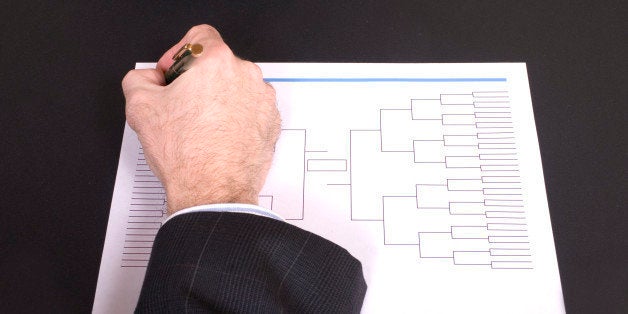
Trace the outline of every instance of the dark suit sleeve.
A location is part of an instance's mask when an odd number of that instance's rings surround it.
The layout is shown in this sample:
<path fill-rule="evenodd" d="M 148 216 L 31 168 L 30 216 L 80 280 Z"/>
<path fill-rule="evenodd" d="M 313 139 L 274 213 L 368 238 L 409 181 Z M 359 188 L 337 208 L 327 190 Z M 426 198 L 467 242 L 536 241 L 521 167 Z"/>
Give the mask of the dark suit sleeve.
<path fill-rule="evenodd" d="M 189 213 L 174 217 L 161 228 L 156 237 L 136 312 L 235 312 L 258 313 L 262 312 L 313 313 L 348 313 L 360 311 L 366 290 L 361 264 L 343 248 L 321 237 L 284 222 L 250 214 L 206 212 L 202 213 Z"/>

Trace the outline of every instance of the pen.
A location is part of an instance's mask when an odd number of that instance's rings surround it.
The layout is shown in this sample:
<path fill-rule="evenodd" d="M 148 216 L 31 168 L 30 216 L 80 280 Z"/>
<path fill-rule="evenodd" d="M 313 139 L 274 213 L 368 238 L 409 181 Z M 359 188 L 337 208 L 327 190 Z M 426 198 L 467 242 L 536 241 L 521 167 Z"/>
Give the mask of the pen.
<path fill-rule="evenodd" d="M 181 74 L 188 70 L 195 59 L 202 54 L 203 50 L 202 45 L 198 44 L 192 44 L 188 43 L 183 46 L 173 57 L 174 62 L 170 68 L 166 71 L 165 76 L 165 80 L 167 85 L 173 81 Z"/>

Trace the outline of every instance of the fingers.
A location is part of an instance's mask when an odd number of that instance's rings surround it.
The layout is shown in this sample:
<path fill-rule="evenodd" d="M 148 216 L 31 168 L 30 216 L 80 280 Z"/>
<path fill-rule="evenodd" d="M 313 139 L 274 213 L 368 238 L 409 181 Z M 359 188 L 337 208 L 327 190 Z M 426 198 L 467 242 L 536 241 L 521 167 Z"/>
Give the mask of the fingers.
<path fill-rule="evenodd" d="M 206 62 L 199 62 L 195 67 L 202 67 L 202 63 L 209 63 L 220 62 L 225 59 L 220 57 L 215 53 L 222 50 L 228 52 L 225 56 L 233 57 L 231 51 L 224 42 L 216 29 L 208 25 L 199 25 L 191 28 L 181 40 L 173 46 L 160 58 L 156 69 L 146 69 L 129 71 L 122 81 L 122 86 L 126 101 L 126 113 L 128 122 L 137 132 L 148 112 L 153 112 L 155 104 L 159 103 L 160 95 L 165 84 L 164 72 L 173 64 L 172 56 L 186 43 L 198 43 L 203 45 L 203 53 L 198 59 L 205 59 Z"/>
<path fill-rule="evenodd" d="M 153 69 L 136 69 L 128 72 L 125 76 L 122 81 L 122 86 L 125 96 L 130 92 L 140 89 L 147 88 L 153 86 L 160 86 L 164 84 L 164 75 L 157 70 Z"/>
<path fill-rule="evenodd" d="M 133 70 L 129 71 L 122 81 L 122 86 L 126 101 L 125 111 L 127 120 L 129 124 L 134 130 L 138 131 L 142 121 L 145 117 L 145 111 L 155 104 L 159 91 L 164 83 L 164 78 L 162 73 L 154 69 L 143 69 L 139 70 Z"/>
<path fill-rule="evenodd" d="M 158 61 L 157 68 L 163 72 L 167 71 L 170 66 L 174 63 L 173 57 L 178 50 L 187 43 L 197 43 L 203 45 L 203 54 L 198 58 L 203 58 L 207 55 L 212 53 L 210 52 L 217 47 L 226 46 L 217 30 L 211 26 L 204 24 L 192 27 L 181 40 L 169 49 Z"/>

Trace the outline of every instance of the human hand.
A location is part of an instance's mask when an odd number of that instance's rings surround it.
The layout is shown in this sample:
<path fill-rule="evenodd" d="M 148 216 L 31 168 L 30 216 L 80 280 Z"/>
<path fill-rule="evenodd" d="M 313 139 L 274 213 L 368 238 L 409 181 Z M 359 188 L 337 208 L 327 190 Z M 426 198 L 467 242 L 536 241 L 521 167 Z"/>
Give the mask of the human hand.
<path fill-rule="evenodd" d="M 258 204 L 258 195 L 264 184 L 272 159 L 275 144 L 279 136 L 281 120 L 276 106 L 274 89 L 263 81 L 261 70 L 255 64 L 237 58 L 223 41 L 218 32 L 208 24 L 194 27 L 176 44 L 165 53 L 158 62 L 157 69 L 131 70 L 121 82 L 126 100 L 126 116 L 128 123 L 136 132 L 143 147 L 147 163 L 165 187 L 169 214 L 194 205 L 222 203 L 237 203 Z M 203 52 L 189 69 L 170 84 L 165 86 L 164 73 L 173 62 L 172 57 L 185 43 L 198 43 L 203 45 Z"/>

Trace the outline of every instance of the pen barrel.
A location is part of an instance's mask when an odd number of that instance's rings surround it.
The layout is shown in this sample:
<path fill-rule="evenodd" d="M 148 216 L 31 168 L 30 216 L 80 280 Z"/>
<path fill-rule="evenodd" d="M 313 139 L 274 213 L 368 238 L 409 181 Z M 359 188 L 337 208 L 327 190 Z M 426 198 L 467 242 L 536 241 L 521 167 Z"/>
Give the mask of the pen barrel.
<path fill-rule="evenodd" d="M 175 61 L 171 67 L 166 71 L 165 76 L 165 80 L 166 84 L 169 84 L 177 78 L 181 74 L 188 70 L 191 65 L 192 61 L 197 57 L 201 55 L 203 51 L 203 46 L 200 44 L 192 44 L 188 43 L 181 48 L 173 57 Z"/>
<path fill-rule="evenodd" d="M 177 78 L 181 74 L 188 70 L 194 58 L 192 54 L 187 50 L 180 58 L 175 61 L 171 67 L 167 70 L 165 74 L 165 78 L 166 84 L 169 84 Z"/>

